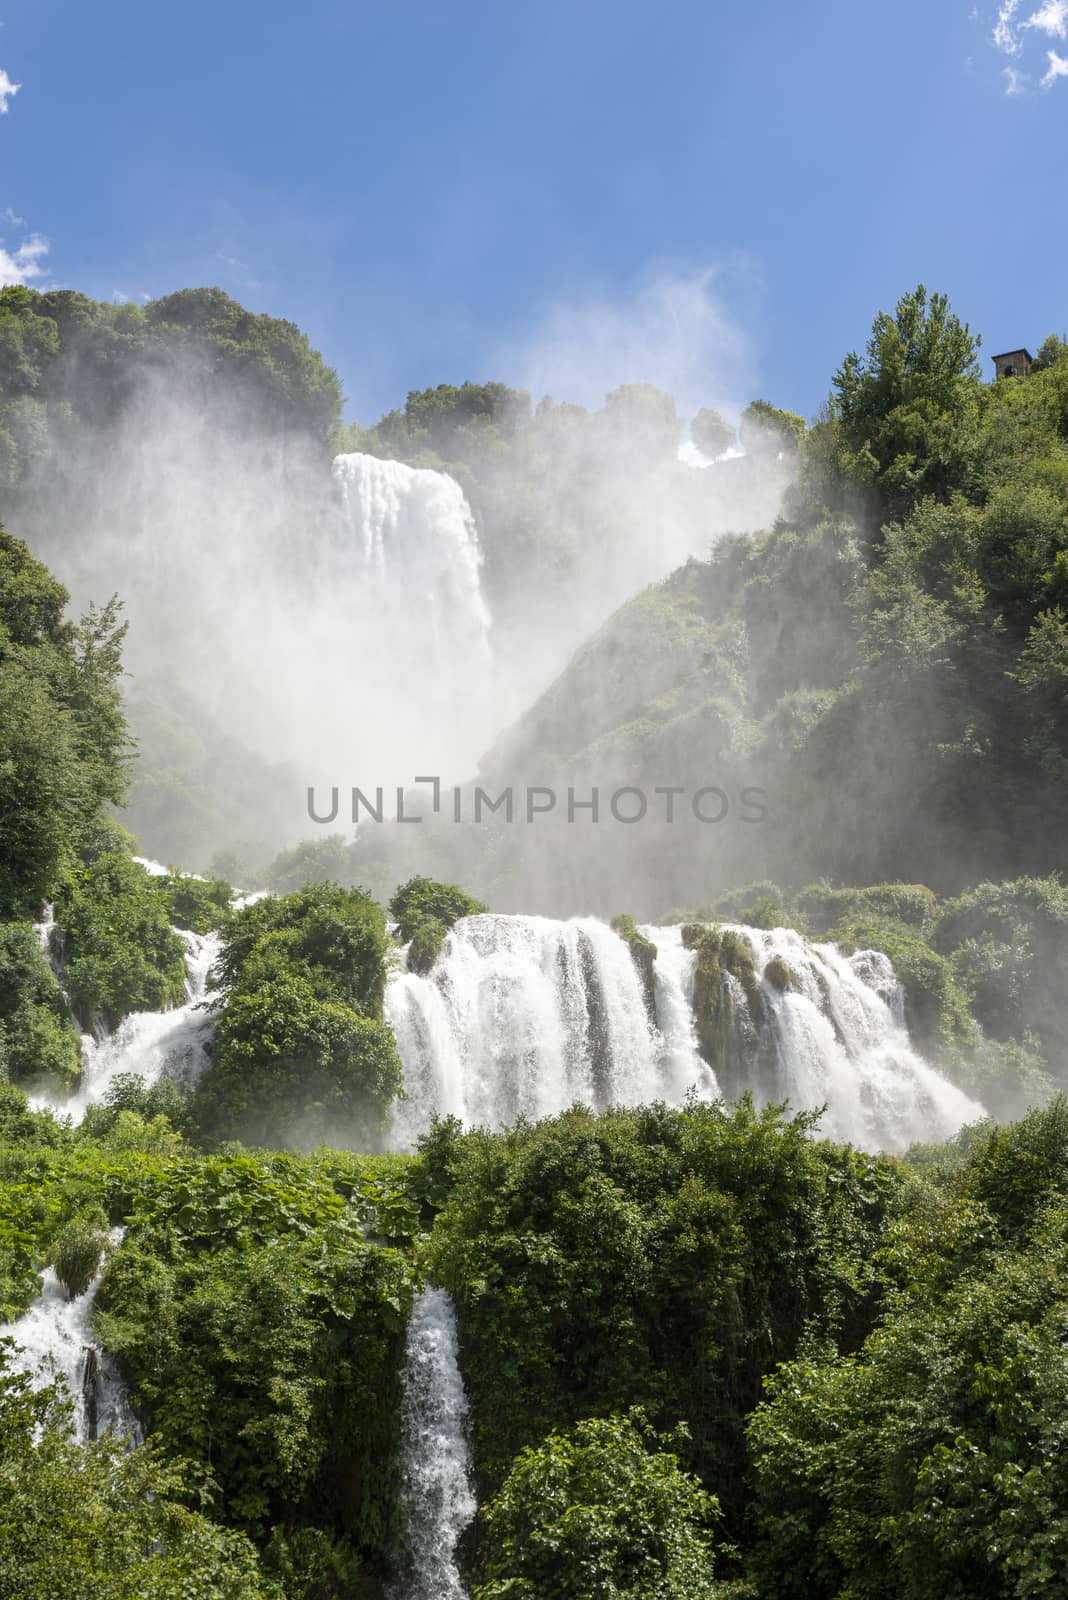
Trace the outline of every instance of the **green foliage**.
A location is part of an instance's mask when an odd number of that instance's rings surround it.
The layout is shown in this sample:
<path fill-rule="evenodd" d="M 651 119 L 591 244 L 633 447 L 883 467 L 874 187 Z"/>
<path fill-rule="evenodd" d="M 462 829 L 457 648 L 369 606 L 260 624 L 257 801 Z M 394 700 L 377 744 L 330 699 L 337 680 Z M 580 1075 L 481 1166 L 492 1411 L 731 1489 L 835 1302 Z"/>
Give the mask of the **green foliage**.
<path fill-rule="evenodd" d="M 694 445 L 707 457 L 714 460 L 722 455 L 736 443 L 736 432 L 715 410 L 705 407 L 698 412 L 691 424 L 691 433 Z"/>
<path fill-rule="evenodd" d="M 491 1489 L 501 1484 L 517 1452 L 586 1418 L 644 1405 L 661 1426 L 683 1416 L 692 1434 L 684 1459 L 735 1518 L 741 1513 L 742 1419 L 759 1398 L 762 1376 L 792 1351 L 809 1322 L 854 1340 L 871 1326 L 874 1246 L 903 1189 L 895 1164 L 811 1141 L 812 1117 L 787 1122 L 773 1109 L 758 1113 L 744 1100 L 738 1107 L 694 1106 L 678 1113 L 661 1106 L 597 1116 L 583 1110 L 496 1136 L 441 1123 L 423 1144 L 416 1185 L 440 1206 L 428 1244 L 430 1268 L 458 1301 L 465 1380 L 472 1403 L 476 1460 Z"/>
<path fill-rule="evenodd" d="M 322 838 L 302 841 L 291 849 L 278 854 L 271 863 L 267 873 L 267 887 L 276 894 L 292 893 L 310 884 L 330 883 L 348 885 L 353 881 L 353 850 L 340 833 Z"/>
<path fill-rule="evenodd" d="M 771 957 L 766 963 L 762 974 L 763 980 L 780 992 L 793 992 L 801 988 L 795 972 L 783 958 L 777 955 Z"/>
<path fill-rule="evenodd" d="M 761 1596 L 870 1600 L 959 1600 L 979 1594 L 1018 1600 L 1063 1594 L 1068 1546 L 1064 1438 L 1068 1399 L 1063 1283 L 1068 1261 L 1068 1217 L 1062 1205 L 1045 1212 L 1021 1249 L 993 1252 L 980 1213 L 959 1215 L 927 1248 L 941 1263 L 936 1276 L 933 1261 L 855 1356 L 813 1353 L 779 1369 L 747 1430 L 753 1453 L 758 1541 L 752 1571 Z"/>
<path fill-rule="evenodd" d="M 315 1527 L 366 1552 L 383 1549 L 396 1525 L 394 1456 L 398 1409 L 397 1370 L 413 1285 L 413 1271 L 398 1252 L 370 1244 L 363 1234 L 369 1213 L 346 1196 L 384 1193 L 373 1163 L 338 1157 L 315 1163 L 277 1156 L 260 1160 L 230 1157 L 180 1162 L 136 1206 L 125 1241 L 110 1259 L 100 1293 L 99 1334 L 128 1370 L 140 1411 L 161 1447 L 187 1461 L 186 1494 L 201 1494 L 214 1514 L 265 1539 L 273 1527 Z"/>
<path fill-rule="evenodd" d="M 84 1293 L 98 1270 L 107 1242 L 107 1234 L 100 1220 L 91 1216 L 75 1216 L 60 1230 L 53 1243 L 53 1263 L 57 1275 L 67 1292 L 68 1298 L 73 1299 Z"/>
<path fill-rule="evenodd" d="M 407 960 L 409 969 L 415 973 L 424 974 L 430 971 L 445 945 L 448 929 L 443 922 L 434 917 L 415 916 L 409 919 L 408 925 L 411 931 Z"/>
<path fill-rule="evenodd" d="M 233 888 L 225 879 L 218 877 L 207 880 L 175 871 L 157 880 L 157 887 L 164 900 L 171 925 L 205 935 L 222 927 L 227 919 L 234 894 Z"/>
<path fill-rule="evenodd" d="M 33 1393 L 27 1377 L 8 1371 L 0 1348 L 0 1593 L 24 1600 L 144 1600 L 282 1600 L 281 1590 L 260 1575 L 254 1549 L 242 1535 L 225 1530 L 181 1504 L 182 1474 L 145 1447 L 128 1452 L 121 1442 L 106 1439 L 81 1449 L 66 1432 L 66 1404 L 53 1388 Z"/>
<path fill-rule="evenodd" d="M 218 967 L 219 981 L 226 992 L 252 987 L 270 972 L 305 979 L 321 998 L 338 998 L 369 1017 L 380 1018 L 385 984 L 385 958 L 389 947 L 382 908 L 364 891 L 322 883 L 284 896 L 260 899 L 235 914 L 224 930 Z"/>
<path fill-rule="evenodd" d="M 125 789 L 128 742 L 118 686 L 124 633 L 117 601 L 90 610 L 78 625 L 63 620 L 67 593 L 21 542 L 0 529 L 0 813 L 4 821 L 4 848 L 0 856 L 0 917 L 31 916 L 56 889 L 62 875 L 99 824 L 101 803 L 121 801 Z"/>
<path fill-rule="evenodd" d="M 392 1033 L 381 1019 L 388 944 L 383 910 L 361 889 L 344 890 L 330 884 L 310 886 L 296 894 L 257 901 L 232 916 L 224 928 L 217 973 L 225 998 L 216 1036 L 213 1067 L 200 1079 L 191 1104 L 194 1120 L 208 1137 L 310 1147 L 324 1141 L 339 1144 L 374 1140 L 389 1105 L 401 1088 L 402 1070 Z"/>
<path fill-rule="evenodd" d="M 371 1140 L 401 1086 L 402 1074 L 393 1034 L 385 1023 L 358 1011 L 340 999 L 323 999 L 305 977 L 255 972 L 255 982 L 229 995 L 217 1028 L 213 1065 L 201 1078 L 193 1095 L 192 1113 L 200 1128 L 213 1138 L 238 1138 L 249 1144 L 313 1147 L 324 1142 L 360 1146 Z"/>
<path fill-rule="evenodd" d="M 474 1600 L 539 1600 L 548 1595 L 568 1600 L 711 1600 L 714 1595 L 712 1528 L 719 1508 L 694 1477 L 681 1471 L 669 1447 L 681 1441 L 659 1436 L 649 1427 L 641 1410 L 626 1416 L 582 1421 L 569 1435 L 550 1435 L 538 1448 L 521 1452 L 500 1490 L 482 1512 L 486 1533 L 482 1557 L 485 1579 L 474 1591 Z"/>
<path fill-rule="evenodd" d="M 62 929 L 66 981 L 75 1012 L 86 1028 L 99 1021 L 113 1028 L 131 1011 L 164 1009 L 183 1001 L 186 978 L 184 945 L 169 925 L 166 900 L 147 871 L 123 852 L 111 849 L 74 874 L 56 901 L 56 918 Z"/>
<path fill-rule="evenodd" d="M 0 923 L 0 1068 L 15 1082 L 36 1083 L 51 1079 L 54 1086 L 68 1087 L 80 1071 L 80 1040 L 65 999 L 31 925 L 24 923 Z"/>
<path fill-rule="evenodd" d="M 912 504 L 925 494 L 943 495 L 968 484 L 975 458 L 982 391 L 974 338 L 951 310 L 945 295 L 930 295 L 922 285 L 898 302 L 894 316 L 879 312 L 863 357 L 850 353 L 835 376 L 835 409 L 849 468 L 862 481 L 871 482 L 890 511 Z"/>
<path fill-rule="evenodd" d="M 437 882 L 425 877 L 414 877 L 398 888 L 389 902 L 389 912 L 397 923 L 402 938 L 406 941 L 412 938 L 420 919 L 431 918 L 441 923 L 447 931 L 460 918 L 489 911 L 487 906 L 469 896 L 457 885 Z"/>
<path fill-rule="evenodd" d="M 805 419 L 796 413 L 777 408 L 762 399 L 751 403 L 742 414 L 739 427 L 739 435 L 743 446 L 747 452 L 759 458 L 797 452 L 805 434 Z"/>
<path fill-rule="evenodd" d="M 94 428 L 111 425 L 136 402 L 153 378 L 190 386 L 203 405 L 240 406 L 249 421 L 268 431 L 306 435 L 326 446 L 340 421 L 340 382 L 293 323 L 250 313 L 216 287 L 178 291 L 142 306 L 101 304 L 73 291 L 4 290 L 0 299 L 0 435 L 6 434 L 6 476 L 17 485 L 27 480 L 35 462 L 46 451 L 49 432 L 62 439 L 72 420 Z"/>

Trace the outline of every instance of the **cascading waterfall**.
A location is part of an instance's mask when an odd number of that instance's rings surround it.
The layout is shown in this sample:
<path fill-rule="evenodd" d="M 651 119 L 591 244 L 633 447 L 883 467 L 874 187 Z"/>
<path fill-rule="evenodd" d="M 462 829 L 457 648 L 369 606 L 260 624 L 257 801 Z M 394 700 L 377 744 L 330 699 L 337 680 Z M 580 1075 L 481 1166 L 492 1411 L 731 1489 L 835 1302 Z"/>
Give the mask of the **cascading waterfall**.
<path fill-rule="evenodd" d="M 657 971 L 658 1026 L 649 1016 L 641 981 L 627 945 L 603 922 L 483 914 L 461 920 L 452 930 L 431 974 L 395 973 L 386 989 L 386 1016 L 394 1030 L 404 1066 L 407 1099 L 398 1104 L 392 1124 L 393 1143 L 405 1148 L 428 1126 L 435 1111 L 474 1124 L 501 1126 L 523 1115 L 534 1118 L 555 1114 L 577 1101 L 601 1107 L 681 1097 L 691 1086 L 708 1098 L 717 1094 L 714 1076 L 698 1055 L 686 987 L 692 983 L 693 954 L 682 950 L 677 930 L 664 930 L 664 958 Z"/>
<path fill-rule="evenodd" d="M 695 952 L 684 949 L 678 927 L 645 927 L 642 931 L 655 945 L 655 1021 L 648 1013 L 640 978 L 625 942 L 599 920 L 480 915 L 458 921 L 430 973 L 395 972 L 387 986 L 386 1009 L 404 1063 L 406 1099 L 398 1104 L 391 1128 L 396 1148 L 409 1148 L 437 1112 L 473 1125 L 503 1126 L 522 1114 L 534 1118 L 558 1113 L 577 1101 L 599 1107 L 663 1100 L 678 1106 L 690 1091 L 709 1101 L 719 1093 L 714 1074 L 699 1054 L 694 1012 Z M 821 1126 L 826 1135 L 872 1149 L 900 1150 L 918 1139 L 943 1139 L 984 1112 L 912 1049 L 905 1027 L 902 994 L 887 956 L 865 951 L 846 959 L 832 945 L 810 944 L 790 930 L 737 929 L 752 947 L 761 1000 L 755 1015 L 739 979 L 725 974 L 733 1016 L 732 1082 L 751 1089 L 758 1102 L 788 1099 L 796 1109 L 827 1107 Z M 764 975 L 775 956 L 789 968 L 797 987 L 784 992 Z"/>
<path fill-rule="evenodd" d="M 904 1019 L 904 996 L 887 955 L 866 950 L 845 958 L 832 944 L 810 944 L 793 930 L 738 929 L 751 943 L 761 986 L 762 1018 L 753 1019 L 745 992 L 738 984 L 732 993 L 740 1027 L 756 1038 L 762 1089 L 769 1098 L 788 1098 L 796 1108 L 813 1109 L 826 1105 L 820 1130 L 829 1137 L 867 1148 L 900 1151 L 915 1141 L 941 1141 L 984 1114 L 982 1106 L 955 1087 L 911 1047 Z M 773 957 L 785 965 L 795 986 L 782 990 L 764 976 Z"/>
<path fill-rule="evenodd" d="M 100 1278 L 99 1272 L 82 1294 L 70 1300 L 53 1267 L 47 1267 L 42 1275 L 42 1293 L 23 1316 L 0 1328 L 0 1338 L 10 1338 L 16 1345 L 12 1363 L 14 1369 L 29 1374 L 36 1389 L 62 1379 L 73 1404 L 73 1430 L 79 1443 L 85 1444 L 110 1432 L 136 1445 L 142 1437 L 128 1390 L 110 1356 L 95 1342 L 88 1325 Z M 122 1230 L 113 1230 L 110 1241 L 112 1248 L 121 1241 Z"/>
<path fill-rule="evenodd" d="M 69 1097 L 60 1099 L 43 1092 L 29 1096 L 35 1108 L 47 1107 L 80 1123 L 88 1106 L 102 1102 L 112 1082 L 121 1074 L 138 1074 L 149 1086 L 165 1076 L 189 1085 L 196 1081 L 208 1060 L 214 1023 L 201 1006 L 208 993 L 208 977 L 219 950 L 218 936 L 175 930 L 186 946 L 186 1003 L 169 1011 L 132 1013 L 113 1033 L 100 1036 L 82 1035 L 82 1077 L 79 1086 Z"/>
<path fill-rule="evenodd" d="M 82 1035 L 82 1082 L 67 1099 L 41 1093 L 28 1097 L 36 1108 L 48 1107 L 80 1124 L 89 1105 L 101 1103 L 118 1075 L 134 1073 L 150 1085 L 165 1076 L 191 1085 L 208 1062 L 214 1023 L 201 1006 L 208 993 L 209 972 L 219 952 L 218 936 L 176 930 L 186 946 L 186 1004 L 165 1012 L 132 1013 L 111 1035 Z M 84 1293 L 70 1300 L 51 1266 L 42 1273 L 42 1293 L 22 1318 L 0 1329 L 0 1337 L 11 1337 L 19 1348 L 15 1365 L 32 1374 L 38 1386 L 62 1376 L 74 1404 L 75 1431 L 82 1444 L 110 1431 L 138 1443 L 141 1436 L 129 1393 L 111 1357 L 99 1347 L 88 1330 L 99 1274 Z M 36 926 L 42 948 L 54 958 L 53 921 L 49 907 L 44 921 Z M 121 1239 L 121 1229 L 111 1233 L 112 1249 Z"/>
<path fill-rule="evenodd" d="M 489 616 L 482 594 L 480 577 L 481 555 L 474 518 L 460 485 L 447 474 L 361 453 L 335 456 L 332 472 L 340 486 L 348 527 L 354 532 L 362 579 L 375 606 L 402 607 L 407 624 L 414 618 L 434 658 L 470 655 L 469 665 L 489 663 Z"/>
<path fill-rule="evenodd" d="M 468 1407 L 458 1363 L 455 1309 L 447 1292 L 429 1286 L 415 1299 L 408 1328 L 401 1379 L 401 1502 L 406 1521 L 404 1573 L 391 1590 L 391 1600 L 462 1600 L 466 1593 L 456 1561 L 457 1542 L 477 1511 L 472 1485 L 470 1456 L 465 1431 Z"/>

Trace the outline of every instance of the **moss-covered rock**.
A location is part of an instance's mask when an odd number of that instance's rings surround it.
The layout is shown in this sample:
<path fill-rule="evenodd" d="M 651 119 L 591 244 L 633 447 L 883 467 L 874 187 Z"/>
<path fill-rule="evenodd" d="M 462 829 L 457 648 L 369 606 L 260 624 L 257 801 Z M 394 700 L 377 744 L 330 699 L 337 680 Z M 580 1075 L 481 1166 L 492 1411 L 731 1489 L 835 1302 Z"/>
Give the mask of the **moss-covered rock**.
<path fill-rule="evenodd" d="M 409 970 L 422 975 L 429 972 L 440 955 L 448 933 L 445 923 L 436 917 L 424 916 L 409 924 L 411 929 L 407 960 Z"/>
<path fill-rule="evenodd" d="M 641 932 L 632 915 L 624 913 L 611 918 L 611 927 L 627 945 L 642 982 L 647 1008 L 655 1019 L 655 965 L 657 954 L 657 946 Z"/>
<path fill-rule="evenodd" d="M 782 957 L 775 955 L 770 958 L 764 968 L 762 976 L 764 981 L 781 993 L 798 991 L 801 986 L 796 973 Z"/>

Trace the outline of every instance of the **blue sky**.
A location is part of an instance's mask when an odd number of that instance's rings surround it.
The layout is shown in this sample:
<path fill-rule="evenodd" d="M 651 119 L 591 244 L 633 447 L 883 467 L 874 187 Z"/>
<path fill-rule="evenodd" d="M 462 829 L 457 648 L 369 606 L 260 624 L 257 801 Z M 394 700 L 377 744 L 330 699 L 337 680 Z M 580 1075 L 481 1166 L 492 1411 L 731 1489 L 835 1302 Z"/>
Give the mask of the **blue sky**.
<path fill-rule="evenodd" d="M 181 286 L 216 283 L 251 307 L 295 319 L 342 374 L 350 415 L 369 422 L 413 387 L 468 378 L 534 382 L 560 397 L 592 401 L 607 384 L 641 377 L 675 385 L 684 407 L 762 397 L 812 415 L 843 352 L 862 343 L 874 314 L 920 280 L 947 292 L 992 353 L 1068 329 L 1068 0 L 1003 0 L 991 6 L 916 0 L 722 6 L 711 0 L 405 0 L 307 0 L 301 9 L 271 0 L 188 0 L 181 6 L 115 0 L 102 9 L 75 0 L 9 0 L 0 17 L 0 274 L 40 285 L 75 287 L 100 298 L 155 296 Z"/>

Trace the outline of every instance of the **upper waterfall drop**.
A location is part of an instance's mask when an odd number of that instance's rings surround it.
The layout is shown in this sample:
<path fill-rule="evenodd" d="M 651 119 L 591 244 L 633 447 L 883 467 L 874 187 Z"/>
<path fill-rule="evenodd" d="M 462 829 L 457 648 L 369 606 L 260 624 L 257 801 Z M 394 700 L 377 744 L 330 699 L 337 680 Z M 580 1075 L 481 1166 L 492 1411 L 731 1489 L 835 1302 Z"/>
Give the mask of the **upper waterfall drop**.
<path fill-rule="evenodd" d="M 358 452 L 337 455 L 332 472 L 340 488 L 347 526 L 355 533 L 362 574 L 375 605 L 402 610 L 408 623 L 415 619 L 421 629 L 429 629 L 435 661 L 447 656 L 458 665 L 488 665 L 490 619 L 481 588 L 480 568 L 483 561 L 474 517 L 459 483 L 448 474 Z"/>

